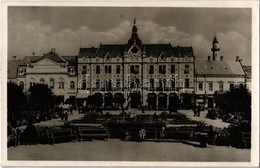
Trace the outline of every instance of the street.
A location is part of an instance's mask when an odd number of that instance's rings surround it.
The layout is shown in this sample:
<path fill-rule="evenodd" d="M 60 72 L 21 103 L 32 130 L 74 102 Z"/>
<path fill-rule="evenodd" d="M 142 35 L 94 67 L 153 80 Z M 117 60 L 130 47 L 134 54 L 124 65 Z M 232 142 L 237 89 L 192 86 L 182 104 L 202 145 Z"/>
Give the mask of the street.
<path fill-rule="evenodd" d="M 75 160 L 80 161 L 192 161 L 197 162 L 202 161 L 209 162 L 213 161 L 220 162 L 245 162 L 250 161 L 250 149 L 242 149 L 214 146 L 209 145 L 207 148 L 201 148 L 192 144 L 177 142 L 130 142 L 126 142 L 115 139 L 112 139 L 107 142 L 105 141 L 94 140 L 92 141 L 61 143 L 53 145 L 33 145 L 19 146 L 15 148 L 13 147 L 8 148 L 8 160 L 45 160 L 62 161 L 60 160 L 73 161 Z"/>

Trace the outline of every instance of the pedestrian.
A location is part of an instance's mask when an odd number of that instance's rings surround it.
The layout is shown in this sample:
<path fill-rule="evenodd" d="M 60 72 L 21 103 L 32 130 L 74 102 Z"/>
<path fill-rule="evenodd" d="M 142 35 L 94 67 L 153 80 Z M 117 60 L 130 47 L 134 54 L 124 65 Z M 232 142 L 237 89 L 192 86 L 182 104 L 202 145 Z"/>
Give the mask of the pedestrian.
<path fill-rule="evenodd" d="M 72 116 L 73 112 L 72 105 L 69 105 L 69 111 Z"/>
<path fill-rule="evenodd" d="M 198 116 L 200 116 L 200 113 L 201 107 L 202 106 L 198 105 L 197 110 Z"/>
<path fill-rule="evenodd" d="M 142 128 L 142 130 L 141 128 L 139 132 L 140 142 L 144 140 L 145 138 L 146 133 L 145 129 Z"/>
<path fill-rule="evenodd" d="M 194 114 L 194 118 L 197 114 L 197 111 L 196 113 L 197 108 L 196 105 L 194 105 L 193 110 Z"/>
<path fill-rule="evenodd" d="M 66 110 L 64 113 L 64 118 L 66 122 L 68 119 L 68 112 Z"/>
<path fill-rule="evenodd" d="M 160 133 L 160 139 L 163 140 L 164 140 L 165 136 L 165 127 L 162 127 Z"/>

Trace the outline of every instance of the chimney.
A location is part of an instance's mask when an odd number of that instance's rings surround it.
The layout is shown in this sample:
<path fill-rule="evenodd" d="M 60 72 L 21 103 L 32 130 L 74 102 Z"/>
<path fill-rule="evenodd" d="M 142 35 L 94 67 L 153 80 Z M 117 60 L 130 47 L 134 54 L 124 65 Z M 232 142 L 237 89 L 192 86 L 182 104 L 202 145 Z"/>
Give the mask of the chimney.
<path fill-rule="evenodd" d="M 210 61 L 210 56 L 208 56 L 208 61 Z"/>
<path fill-rule="evenodd" d="M 220 61 L 223 61 L 223 56 L 220 56 Z"/>
<path fill-rule="evenodd" d="M 239 56 L 236 56 L 236 62 L 240 61 L 239 60 Z"/>
<path fill-rule="evenodd" d="M 55 52 L 55 48 L 51 48 L 51 52 Z"/>

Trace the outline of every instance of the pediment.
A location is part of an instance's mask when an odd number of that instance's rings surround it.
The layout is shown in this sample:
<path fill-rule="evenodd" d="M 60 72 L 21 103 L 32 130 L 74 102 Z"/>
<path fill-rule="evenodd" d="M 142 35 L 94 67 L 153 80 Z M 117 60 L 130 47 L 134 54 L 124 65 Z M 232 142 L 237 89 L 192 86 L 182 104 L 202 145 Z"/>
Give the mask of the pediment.
<path fill-rule="evenodd" d="M 56 66 L 60 64 L 58 63 L 53 61 L 47 58 L 44 59 L 35 63 L 34 64 L 34 65 L 47 66 Z"/>

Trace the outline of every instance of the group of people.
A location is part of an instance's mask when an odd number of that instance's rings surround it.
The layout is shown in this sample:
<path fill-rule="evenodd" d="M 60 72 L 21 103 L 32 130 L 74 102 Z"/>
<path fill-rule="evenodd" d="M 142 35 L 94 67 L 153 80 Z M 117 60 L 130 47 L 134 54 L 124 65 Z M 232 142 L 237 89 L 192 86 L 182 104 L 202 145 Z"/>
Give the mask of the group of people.
<path fill-rule="evenodd" d="M 194 105 L 193 111 L 194 113 L 194 118 L 196 116 L 200 116 L 200 111 L 201 113 L 202 108 L 199 104 L 195 104 L 197 105 Z"/>
<path fill-rule="evenodd" d="M 69 112 L 71 114 L 73 114 L 73 110 L 71 105 L 68 105 L 60 104 L 59 108 L 61 109 L 60 116 L 62 121 L 68 121 Z"/>
<path fill-rule="evenodd" d="M 147 131 L 143 128 L 141 128 L 139 132 L 139 136 L 140 140 L 141 141 L 145 140 L 146 132 Z M 162 127 L 160 131 L 160 139 L 163 140 L 164 140 L 165 136 L 165 127 Z"/>

